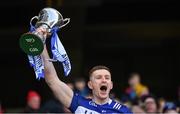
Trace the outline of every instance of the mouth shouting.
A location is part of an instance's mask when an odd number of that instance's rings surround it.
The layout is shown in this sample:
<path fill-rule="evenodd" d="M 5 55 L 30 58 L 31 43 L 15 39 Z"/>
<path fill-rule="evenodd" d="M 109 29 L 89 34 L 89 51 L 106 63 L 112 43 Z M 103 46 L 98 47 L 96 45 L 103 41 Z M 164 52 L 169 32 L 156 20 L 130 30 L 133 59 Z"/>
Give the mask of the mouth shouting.
<path fill-rule="evenodd" d="M 100 89 L 102 92 L 106 92 L 107 88 L 107 86 L 103 85 L 100 87 Z"/>

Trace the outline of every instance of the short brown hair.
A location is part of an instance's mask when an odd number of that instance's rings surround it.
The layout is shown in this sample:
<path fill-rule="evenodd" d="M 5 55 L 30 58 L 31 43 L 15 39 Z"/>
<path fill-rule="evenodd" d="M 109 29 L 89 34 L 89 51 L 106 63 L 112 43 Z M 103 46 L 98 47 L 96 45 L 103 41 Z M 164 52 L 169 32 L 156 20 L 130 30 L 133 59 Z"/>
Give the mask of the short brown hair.
<path fill-rule="evenodd" d="M 90 78 L 93 72 L 97 70 L 104 69 L 110 72 L 111 73 L 109 68 L 103 65 L 96 65 L 98 66 L 94 66 L 94 67 L 90 69 L 89 74 L 89 78 Z"/>

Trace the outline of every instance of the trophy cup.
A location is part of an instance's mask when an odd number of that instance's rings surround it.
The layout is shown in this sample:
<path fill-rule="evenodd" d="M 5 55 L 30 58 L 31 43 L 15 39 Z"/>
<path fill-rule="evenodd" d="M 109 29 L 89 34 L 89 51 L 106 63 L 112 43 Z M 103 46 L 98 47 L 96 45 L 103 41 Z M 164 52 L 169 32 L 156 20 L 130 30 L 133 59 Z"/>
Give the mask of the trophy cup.
<path fill-rule="evenodd" d="M 61 28 L 68 24 L 70 22 L 70 18 L 67 18 L 63 19 L 63 17 L 56 9 L 50 8 L 45 8 L 40 11 L 38 16 L 35 16 L 31 18 L 30 23 L 31 27 L 35 27 L 34 28 L 34 30 L 27 33 L 25 33 L 21 36 L 19 41 L 20 45 L 20 47 L 26 54 L 34 56 L 41 54 L 44 48 L 45 39 L 49 36 L 47 35 L 51 35 L 51 30 L 55 27 Z M 40 28 L 46 31 L 46 34 L 42 33 L 42 31 L 38 31 L 39 27 Z M 35 19 L 36 19 L 36 23 L 34 24 L 35 26 L 32 24 Z"/>

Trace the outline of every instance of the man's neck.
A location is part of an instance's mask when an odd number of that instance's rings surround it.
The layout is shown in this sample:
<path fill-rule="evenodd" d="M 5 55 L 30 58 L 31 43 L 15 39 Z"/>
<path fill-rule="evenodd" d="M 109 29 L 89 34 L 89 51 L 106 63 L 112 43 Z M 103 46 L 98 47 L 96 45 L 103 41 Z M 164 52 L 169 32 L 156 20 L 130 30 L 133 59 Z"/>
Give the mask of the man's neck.
<path fill-rule="evenodd" d="M 110 99 L 108 96 L 106 99 L 99 99 L 94 97 L 92 100 L 94 102 L 99 105 L 102 105 L 107 103 L 111 100 Z"/>

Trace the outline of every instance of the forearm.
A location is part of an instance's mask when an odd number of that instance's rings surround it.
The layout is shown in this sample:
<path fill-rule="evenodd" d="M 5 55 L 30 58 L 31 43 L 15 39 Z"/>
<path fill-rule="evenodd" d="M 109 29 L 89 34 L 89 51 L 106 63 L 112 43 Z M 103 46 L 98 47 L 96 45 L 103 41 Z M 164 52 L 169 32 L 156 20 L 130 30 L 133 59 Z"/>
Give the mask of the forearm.
<path fill-rule="evenodd" d="M 55 96 L 56 96 L 59 101 L 67 107 L 69 107 L 70 106 L 73 95 L 73 91 L 63 82 L 58 78 L 56 71 L 52 62 L 51 62 L 46 59 L 50 59 L 49 55 L 48 54 L 47 49 L 45 46 L 43 51 L 42 56 L 44 63 L 45 80 L 48 85 L 53 92 Z"/>
<path fill-rule="evenodd" d="M 54 82 L 51 81 L 55 80 L 59 80 L 57 76 L 57 74 L 54 67 L 52 62 L 48 61 L 49 58 L 50 60 L 49 54 L 48 54 L 46 46 L 44 46 L 44 49 L 42 54 L 42 58 L 44 62 L 44 68 L 45 76 L 45 80 L 48 84 L 48 85 Z"/>

